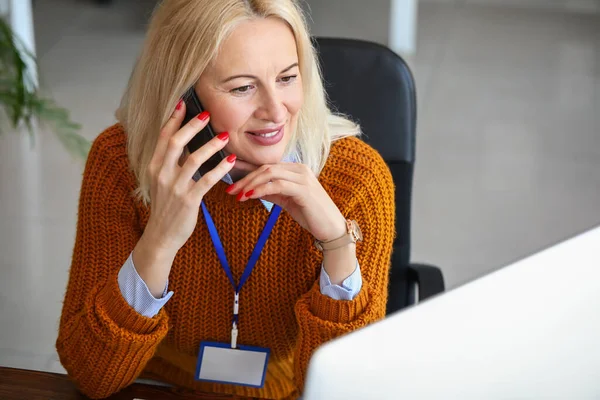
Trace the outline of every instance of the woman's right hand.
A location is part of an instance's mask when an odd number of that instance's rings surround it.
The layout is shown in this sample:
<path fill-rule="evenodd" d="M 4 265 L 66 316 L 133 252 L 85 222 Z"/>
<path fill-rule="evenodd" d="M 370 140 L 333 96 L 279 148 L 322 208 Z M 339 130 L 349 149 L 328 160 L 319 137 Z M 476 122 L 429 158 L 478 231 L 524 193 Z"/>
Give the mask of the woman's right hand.
<path fill-rule="evenodd" d="M 180 166 L 179 161 L 188 142 L 209 123 L 209 112 L 202 113 L 180 128 L 185 115 L 185 103 L 181 100 L 169 120 L 161 130 L 154 153 L 147 170 L 150 177 L 150 203 L 151 211 L 147 226 L 133 253 L 133 259 L 136 270 L 155 297 L 161 297 L 165 288 L 172 263 L 178 250 L 182 247 L 192 234 L 196 225 L 201 201 L 204 195 L 232 169 L 235 163 L 235 156 L 231 155 L 220 162 L 218 166 L 201 177 L 197 182 L 192 179 L 199 167 L 228 143 L 229 136 L 225 131 L 188 156 Z"/>

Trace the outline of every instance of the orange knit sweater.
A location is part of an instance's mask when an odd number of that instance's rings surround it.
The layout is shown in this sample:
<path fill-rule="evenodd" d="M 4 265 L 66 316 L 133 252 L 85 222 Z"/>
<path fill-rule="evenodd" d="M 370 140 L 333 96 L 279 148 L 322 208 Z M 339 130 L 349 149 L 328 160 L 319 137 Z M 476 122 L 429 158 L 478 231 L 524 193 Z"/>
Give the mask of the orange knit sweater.
<path fill-rule="evenodd" d="M 318 281 L 323 255 L 313 247 L 313 238 L 284 211 L 277 222 L 256 266 L 241 294 L 238 344 L 271 348 L 271 353 L 264 387 L 260 389 L 194 381 L 194 376 L 200 341 L 230 342 L 232 289 L 215 253 L 201 211 L 194 233 L 177 254 L 170 273 L 169 288 L 175 294 L 154 318 L 143 317 L 130 307 L 121 294 L 117 280 L 118 272 L 135 246 L 148 221 L 151 209 L 132 196 L 137 182 L 129 167 L 126 151 L 126 134 L 118 124 L 109 128 L 96 139 L 89 154 L 81 187 L 76 240 L 56 345 L 61 362 L 81 391 L 94 399 L 106 397 L 130 384 L 138 377 L 158 380 L 192 390 L 266 398 L 296 398 L 302 390 L 307 365 L 312 352 L 324 342 L 383 318 L 387 299 L 388 271 L 394 235 L 394 191 L 390 171 L 378 153 L 359 139 L 347 138 L 335 142 L 319 180 L 345 217 L 357 220 L 364 234 L 364 241 L 356 246 L 363 279 L 362 289 L 353 301 L 336 301 L 321 294 Z M 203 198 L 217 226 L 236 282 L 240 277 L 269 213 L 258 200 L 241 203 L 225 193 L 226 183 L 220 182 Z"/>

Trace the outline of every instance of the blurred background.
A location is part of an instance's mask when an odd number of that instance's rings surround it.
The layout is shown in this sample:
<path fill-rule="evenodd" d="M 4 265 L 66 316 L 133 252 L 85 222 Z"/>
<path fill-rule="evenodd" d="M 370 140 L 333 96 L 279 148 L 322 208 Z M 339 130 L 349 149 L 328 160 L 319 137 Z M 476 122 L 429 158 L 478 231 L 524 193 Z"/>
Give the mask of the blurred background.
<path fill-rule="evenodd" d="M 417 158 L 413 197 L 412 260 L 429 262 L 442 268 L 449 290 L 600 223 L 600 0 L 369 0 L 309 0 L 305 2 L 313 34 L 366 39 L 388 45 L 406 57 L 416 77 L 418 102 Z M 24 132 L 4 131 L 0 138 L 0 365 L 62 372 L 53 349 L 74 239 L 83 162 L 71 156 L 52 134 L 41 128 L 33 146 Z M 144 31 L 155 0 L 114 0 L 105 4 L 92 0 L 34 0 L 33 5 L 33 28 L 42 89 L 71 112 L 71 118 L 82 125 L 81 134 L 90 141 L 116 120 L 113 116 L 144 38 Z"/>

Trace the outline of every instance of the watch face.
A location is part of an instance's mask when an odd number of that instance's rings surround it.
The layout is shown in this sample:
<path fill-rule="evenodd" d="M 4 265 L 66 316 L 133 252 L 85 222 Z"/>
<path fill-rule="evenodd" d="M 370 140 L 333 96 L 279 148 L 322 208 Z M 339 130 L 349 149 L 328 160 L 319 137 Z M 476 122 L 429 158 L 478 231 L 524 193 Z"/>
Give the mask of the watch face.
<path fill-rule="evenodd" d="M 361 231 L 359 226 L 357 222 L 356 221 L 352 221 L 352 234 L 355 239 L 355 241 L 362 241 L 363 239 L 362 231 Z"/>

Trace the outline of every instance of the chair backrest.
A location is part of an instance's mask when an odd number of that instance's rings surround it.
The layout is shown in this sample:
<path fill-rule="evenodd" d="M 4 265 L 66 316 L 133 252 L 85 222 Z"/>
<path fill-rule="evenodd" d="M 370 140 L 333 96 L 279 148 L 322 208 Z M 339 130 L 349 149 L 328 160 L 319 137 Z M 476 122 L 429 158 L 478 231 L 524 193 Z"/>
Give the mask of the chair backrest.
<path fill-rule="evenodd" d="M 396 277 L 395 281 L 406 272 L 410 257 L 410 232 L 412 185 L 415 154 L 416 112 L 417 105 L 414 79 L 406 62 L 398 55 L 386 47 L 375 43 L 351 39 L 315 38 L 315 46 L 319 55 L 326 89 L 332 109 L 347 115 L 360 124 L 364 134 L 362 138 L 380 153 L 390 168 L 395 183 L 396 215 L 396 235 L 391 271 Z M 406 287 L 399 287 L 390 288 L 390 298 L 397 303 L 406 302 Z"/>

